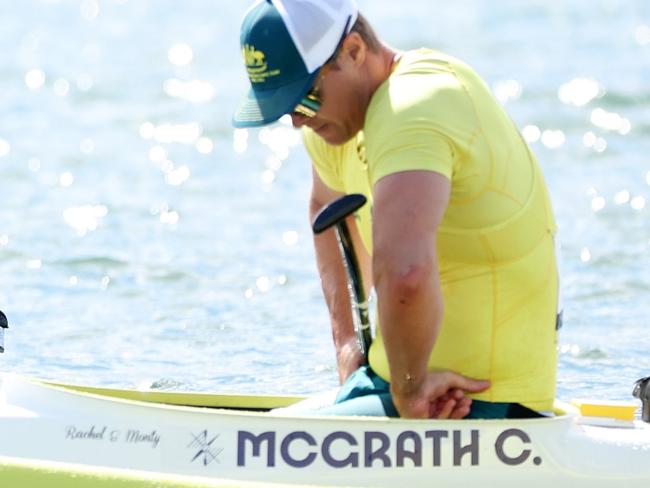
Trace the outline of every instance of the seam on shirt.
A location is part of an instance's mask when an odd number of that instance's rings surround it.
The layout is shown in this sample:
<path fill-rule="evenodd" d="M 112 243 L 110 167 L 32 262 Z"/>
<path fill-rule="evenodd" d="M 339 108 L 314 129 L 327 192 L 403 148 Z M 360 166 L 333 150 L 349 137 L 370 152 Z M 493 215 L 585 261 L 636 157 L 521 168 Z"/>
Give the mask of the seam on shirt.
<path fill-rule="evenodd" d="M 494 153 L 491 144 L 488 143 L 478 113 L 475 103 L 466 86 L 459 76 L 455 68 L 447 61 L 445 63 L 459 84 L 468 99 L 473 111 L 476 122 L 478 128 L 473 132 L 471 140 L 467 139 L 468 149 L 471 153 L 471 147 L 477 139 L 479 134 L 482 135 L 486 143 L 490 157 L 489 166 L 489 172 L 486 184 L 484 186 L 481 191 L 476 194 L 476 198 L 483 194 L 493 181 L 495 173 L 495 164 Z"/>
<path fill-rule="evenodd" d="M 461 79 L 453 66 L 448 62 L 444 62 L 462 89 L 470 104 L 474 113 L 477 128 L 466 141 L 468 150 L 470 154 L 474 145 L 479 135 L 482 135 L 484 140 L 487 141 L 481 120 L 476 109 L 476 105 L 465 84 Z M 491 185 L 494 179 L 495 170 L 494 153 L 490 144 L 486 142 L 487 149 L 490 155 L 490 162 L 489 173 L 485 183 L 481 189 L 473 195 L 462 200 L 452 201 L 456 205 L 465 205 L 479 199 Z"/>
<path fill-rule="evenodd" d="M 489 187 L 487 190 L 495 194 L 496 194 L 500 195 L 509 199 L 515 203 L 521 208 L 525 205 L 525 202 L 523 202 L 519 200 L 512 194 L 506 191 L 499 188 Z"/>

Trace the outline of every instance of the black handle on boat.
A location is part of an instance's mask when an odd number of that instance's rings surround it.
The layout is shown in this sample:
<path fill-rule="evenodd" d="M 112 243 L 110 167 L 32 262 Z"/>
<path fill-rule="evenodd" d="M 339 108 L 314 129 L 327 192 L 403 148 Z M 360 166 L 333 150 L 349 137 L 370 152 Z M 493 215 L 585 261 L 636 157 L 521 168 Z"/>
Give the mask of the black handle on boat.
<path fill-rule="evenodd" d="M 633 393 L 634 396 L 642 401 L 642 421 L 650 423 L 650 376 L 640 379 L 635 383 L 635 387 Z"/>
<path fill-rule="evenodd" d="M 0 353 L 4 353 L 4 329 L 8 329 L 8 321 L 6 316 L 1 310 L 0 312 Z"/>
<path fill-rule="evenodd" d="M 364 357 L 364 363 L 368 364 L 368 353 L 372 339 L 371 334 L 367 298 L 365 292 L 361 273 L 348 226 L 345 221 L 347 217 L 363 206 L 367 202 L 366 197 L 360 194 L 348 194 L 330 203 L 321 209 L 313 221 L 312 227 L 314 234 L 320 234 L 334 225 L 340 249 L 344 262 L 349 284 L 350 296 L 353 309 L 353 319 L 359 347 Z"/>

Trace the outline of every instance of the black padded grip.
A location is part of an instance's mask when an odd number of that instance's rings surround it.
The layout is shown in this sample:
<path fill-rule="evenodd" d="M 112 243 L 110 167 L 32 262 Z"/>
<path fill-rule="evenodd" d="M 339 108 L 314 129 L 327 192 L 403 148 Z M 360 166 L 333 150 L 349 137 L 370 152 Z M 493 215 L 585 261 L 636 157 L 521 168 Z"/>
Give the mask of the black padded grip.
<path fill-rule="evenodd" d="M 319 234 L 331 227 L 335 225 L 360 208 L 365 204 L 367 200 L 365 196 L 361 194 L 351 194 L 345 195 L 323 207 L 315 218 L 312 225 L 312 229 L 315 234 Z"/>

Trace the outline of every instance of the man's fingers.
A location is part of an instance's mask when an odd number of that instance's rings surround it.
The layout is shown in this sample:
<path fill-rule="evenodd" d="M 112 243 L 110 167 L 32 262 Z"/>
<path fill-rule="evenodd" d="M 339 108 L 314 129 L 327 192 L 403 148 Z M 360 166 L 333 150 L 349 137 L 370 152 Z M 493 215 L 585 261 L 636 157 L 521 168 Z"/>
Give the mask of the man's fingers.
<path fill-rule="evenodd" d="M 441 410 L 435 416 L 435 418 L 440 419 L 449 419 L 453 412 L 457 404 L 456 400 L 452 399 L 448 399 L 444 404 Z"/>
<path fill-rule="evenodd" d="M 469 413 L 471 408 L 472 400 L 469 398 L 463 398 L 458 401 L 456 406 L 452 412 L 450 416 L 451 419 L 461 419 L 466 417 Z"/>
<path fill-rule="evenodd" d="M 457 406 L 450 416 L 451 419 L 457 420 L 465 418 L 469 413 L 470 411 L 470 407 L 468 406 Z"/>
<path fill-rule="evenodd" d="M 448 388 L 458 388 L 470 392 L 480 392 L 490 388 L 490 382 L 486 380 L 477 380 L 449 371 L 445 372 Z"/>

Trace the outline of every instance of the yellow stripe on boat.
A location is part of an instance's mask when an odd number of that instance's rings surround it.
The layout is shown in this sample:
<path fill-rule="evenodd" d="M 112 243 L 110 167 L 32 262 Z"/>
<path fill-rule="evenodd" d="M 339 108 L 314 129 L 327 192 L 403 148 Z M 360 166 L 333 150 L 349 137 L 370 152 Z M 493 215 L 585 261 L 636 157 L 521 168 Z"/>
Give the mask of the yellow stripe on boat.
<path fill-rule="evenodd" d="M 114 398 L 151 403 L 156 403 L 169 405 L 236 409 L 265 410 L 288 406 L 304 399 L 304 397 L 294 396 L 259 395 L 214 394 L 195 392 L 181 392 L 150 390 L 134 390 L 98 387 L 68 384 L 47 381 L 31 380 L 42 384 L 80 392 Z"/>
<path fill-rule="evenodd" d="M 588 417 L 596 417 L 609 418 L 627 421 L 634 421 L 635 414 L 638 409 L 638 404 L 633 402 L 615 401 L 587 400 L 576 399 L 571 402 L 579 411 L 581 415 Z"/>

